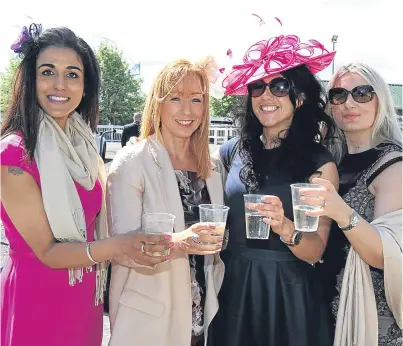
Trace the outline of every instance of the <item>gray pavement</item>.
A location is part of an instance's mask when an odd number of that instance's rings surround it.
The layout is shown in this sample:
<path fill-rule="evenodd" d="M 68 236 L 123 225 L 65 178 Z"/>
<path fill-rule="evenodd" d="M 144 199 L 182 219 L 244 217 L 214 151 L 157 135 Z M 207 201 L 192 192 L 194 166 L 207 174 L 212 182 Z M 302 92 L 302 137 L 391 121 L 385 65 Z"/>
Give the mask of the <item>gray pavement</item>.
<path fill-rule="evenodd" d="M 8 241 L 5 236 L 3 226 L 0 221 L 0 233 L 1 233 L 0 237 L 1 242 L 0 255 L 1 255 L 0 260 L 0 264 L 2 268 L 8 256 Z M 116 153 L 121 147 L 120 143 L 116 142 L 107 142 L 106 163 L 106 169 L 108 170 L 112 160 L 116 154 Z M 103 338 L 102 346 L 107 346 L 110 338 L 109 319 L 107 315 L 104 315 Z M 217 145 L 210 145 L 210 151 L 213 152 L 219 147 Z"/>

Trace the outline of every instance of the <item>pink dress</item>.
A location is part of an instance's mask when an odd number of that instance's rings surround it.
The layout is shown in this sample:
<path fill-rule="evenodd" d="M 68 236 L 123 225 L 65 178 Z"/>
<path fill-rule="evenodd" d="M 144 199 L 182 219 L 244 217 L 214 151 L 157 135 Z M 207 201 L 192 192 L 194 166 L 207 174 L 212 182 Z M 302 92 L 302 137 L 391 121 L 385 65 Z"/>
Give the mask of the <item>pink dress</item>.
<path fill-rule="evenodd" d="M 100 346 L 102 342 L 103 320 L 103 305 L 95 306 L 95 271 L 87 273 L 84 269 L 83 281 L 73 286 L 69 286 L 68 269 L 53 270 L 41 263 L 21 236 L 15 227 L 1 204 L 1 218 L 10 247 L 10 253 L 1 274 L 1 346 Z M 1 165 L 18 166 L 33 177 L 40 188 L 40 179 L 36 164 L 25 159 L 25 152 L 22 138 L 17 135 L 10 135 L 0 141 L 0 159 Z M 87 191 L 78 184 L 76 186 L 86 217 L 88 240 L 93 241 L 96 216 L 100 209 L 102 194 L 101 186 L 98 181 L 92 191 Z"/>

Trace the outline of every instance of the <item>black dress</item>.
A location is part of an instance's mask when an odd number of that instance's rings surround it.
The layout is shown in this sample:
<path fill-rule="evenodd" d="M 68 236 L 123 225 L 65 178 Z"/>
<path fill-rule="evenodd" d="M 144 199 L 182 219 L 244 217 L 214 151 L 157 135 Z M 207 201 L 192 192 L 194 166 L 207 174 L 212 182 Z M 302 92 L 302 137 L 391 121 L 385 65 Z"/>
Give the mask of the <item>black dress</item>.
<path fill-rule="evenodd" d="M 271 232 L 268 240 L 250 240 L 245 237 L 244 195 L 254 183 L 249 171 L 249 167 L 238 153 L 235 158 L 229 172 L 225 188 L 226 203 L 230 208 L 227 225 L 229 229 L 227 249 L 221 255 L 226 267 L 223 284 L 219 296 L 219 311 L 212 323 L 210 345 L 221 346 L 328 346 L 333 344 L 331 329 L 330 308 L 324 301 L 321 283 L 313 266 L 297 258 L 275 233 Z M 286 218 L 293 219 L 290 183 L 305 182 L 320 167 L 326 163 L 333 161 L 333 157 L 325 148 L 318 144 L 313 146 L 311 174 L 301 181 L 293 181 L 289 172 L 279 171 L 277 165 L 272 160 L 278 149 L 262 150 L 261 159 L 267 169 L 263 187 L 254 193 L 276 195 L 282 200 Z M 226 162 L 237 139 L 234 139 L 224 144 L 220 149 L 221 158 Z"/>
<path fill-rule="evenodd" d="M 401 153 L 401 148 L 391 144 L 382 144 L 377 147 L 357 154 L 346 154 L 339 166 L 339 175 L 340 179 L 339 194 L 350 207 L 357 211 L 360 216 L 368 222 L 374 221 L 374 207 L 375 197 L 368 188 L 376 177 L 388 167 L 394 163 L 402 160 L 401 154 L 392 158 L 379 168 L 374 169 L 378 162 L 387 154 L 393 152 Z M 327 248 L 323 257 L 323 264 L 318 265 L 317 268 L 324 282 L 324 288 L 327 300 L 331 306 L 335 324 L 339 303 L 339 298 L 347 255 L 351 246 L 343 232 L 333 222 L 328 242 Z M 396 323 L 386 301 L 384 286 L 383 270 L 370 267 L 378 314 L 378 342 L 379 346 L 402 346 L 402 332 Z"/>

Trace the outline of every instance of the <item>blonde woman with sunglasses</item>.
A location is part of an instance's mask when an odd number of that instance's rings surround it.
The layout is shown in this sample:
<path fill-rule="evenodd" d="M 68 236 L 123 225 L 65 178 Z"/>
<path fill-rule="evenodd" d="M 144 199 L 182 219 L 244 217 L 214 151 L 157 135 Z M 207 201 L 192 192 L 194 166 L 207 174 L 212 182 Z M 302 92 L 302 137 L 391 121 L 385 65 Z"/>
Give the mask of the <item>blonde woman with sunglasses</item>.
<path fill-rule="evenodd" d="M 329 83 L 329 109 L 345 140 L 333 147 L 333 152 L 339 160 L 340 183 L 338 193 L 329 181 L 315 178 L 314 183 L 322 184 L 324 188 L 321 192 L 305 190 L 306 202 L 315 206 L 318 197 L 326 201 L 320 210 L 309 215 L 328 216 L 335 221 L 331 231 L 327 249 L 324 256 L 324 263 L 318 267 L 328 286 L 327 292 L 335 318 L 337 315 L 335 345 L 355 345 L 362 346 L 383 345 L 402 345 L 403 310 L 402 283 L 402 138 L 392 100 L 387 84 L 377 72 L 370 67 L 360 63 L 353 63 L 341 67 Z"/>

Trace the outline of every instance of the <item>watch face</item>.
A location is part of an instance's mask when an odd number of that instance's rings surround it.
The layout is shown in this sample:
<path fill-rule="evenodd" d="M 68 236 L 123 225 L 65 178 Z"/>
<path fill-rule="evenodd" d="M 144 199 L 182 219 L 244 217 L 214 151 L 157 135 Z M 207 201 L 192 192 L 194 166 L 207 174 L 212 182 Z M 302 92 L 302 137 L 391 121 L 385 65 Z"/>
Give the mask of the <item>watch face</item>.
<path fill-rule="evenodd" d="M 359 215 L 355 212 L 354 211 L 352 219 L 351 224 L 355 226 L 359 223 Z"/>
<path fill-rule="evenodd" d="M 294 244 L 297 245 L 299 244 L 302 238 L 302 232 L 298 232 L 295 236 L 294 240 Z"/>

